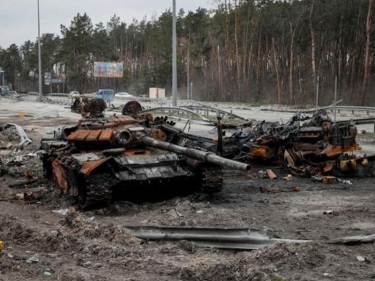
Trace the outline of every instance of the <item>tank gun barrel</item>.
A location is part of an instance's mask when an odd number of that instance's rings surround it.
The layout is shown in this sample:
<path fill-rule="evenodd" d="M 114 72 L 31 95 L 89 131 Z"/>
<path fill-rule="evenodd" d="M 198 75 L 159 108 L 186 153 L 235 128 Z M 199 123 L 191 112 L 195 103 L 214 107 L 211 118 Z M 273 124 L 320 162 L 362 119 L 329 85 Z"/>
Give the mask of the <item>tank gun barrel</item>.
<path fill-rule="evenodd" d="M 251 169 L 251 165 L 232 160 L 221 157 L 211 152 L 208 152 L 176 145 L 171 143 L 157 140 L 143 134 L 139 136 L 142 141 L 144 145 L 164 150 L 184 155 L 190 158 L 219 165 L 228 168 L 232 168 L 243 171 L 248 171 Z"/>

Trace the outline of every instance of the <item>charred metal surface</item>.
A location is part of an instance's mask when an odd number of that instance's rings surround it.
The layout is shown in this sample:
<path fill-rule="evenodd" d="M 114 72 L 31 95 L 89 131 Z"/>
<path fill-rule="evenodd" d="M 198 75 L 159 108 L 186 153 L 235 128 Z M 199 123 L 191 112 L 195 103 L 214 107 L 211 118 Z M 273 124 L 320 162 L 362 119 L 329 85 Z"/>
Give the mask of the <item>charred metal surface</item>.
<path fill-rule="evenodd" d="M 139 137 L 146 146 L 154 147 L 157 148 L 185 155 L 191 158 L 229 168 L 232 168 L 244 171 L 249 171 L 251 168 L 251 166 L 247 164 L 241 163 L 240 162 L 220 157 L 214 154 L 213 153 L 175 145 L 171 143 L 159 141 L 144 135 L 139 135 Z"/>
<path fill-rule="evenodd" d="M 326 111 L 320 110 L 311 117 L 304 116 L 298 111 L 286 124 L 280 124 L 277 122 L 269 122 L 263 121 L 255 125 L 247 124 L 236 130 L 230 138 L 231 143 L 235 144 L 240 152 L 232 158 L 246 162 L 251 162 L 258 161 L 273 164 L 285 164 L 292 174 L 300 176 L 309 176 L 321 173 L 329 173 L 337 175 L 364 176 L 373 176 L 373 157 L 366 157 L 368 164 L 362 165 L 367 161 L 349 154 L 361 149 L 360 145 L 356 143 L 357 129 L 354 123 L 350 121 L 346 122 L 334 123 L 328 116 Z"/>
<path fill-rule="evenodd" d="M 152 199 L 157 197 L 170 196 L 198 191 L 210 193 L 221 191 L 222 186 L 221 167 L 228 167 L 247 172 L 250 168 L 249 164 L 223 158 L 216 155 L 202 146 L 196 146 L 181 145 L 180 131 L 174 129 L 166 118 L 153 118 L 151 114 L 137 116 L 141 106 L 134 102 L 124 107 L 124 112 L 128 116 L 116 116 L 106 117 L 99 111 L 103 109 L 102 104 L 92 99 L 87 107 L 88 111 L 75 127 L 64 128 L 55 134 L 56 139 L 42 140 L 41 146 L 46 152 L 42 157 L 45 176 L 53 180 L 62 192 L 73 196 L 86 208 L 107 205 L 112 201 L 121 199 L 138 201 L 144 198 Z M 187 142 L 193 142 L 186 138 Z"/>
<path fill-rule="evenodd" d="M 104 100 L 100 99 L 92 99 L 90 100 L 86 97 L 78 97 L 80 98 L 75 98 L 75 99 L 71 106 L 71 111 L 74 112 L 81 114 L 82 116 L 86 116 L 90 115 L 92 117 L 103 117 L 103 112 L 106 108 L 107 106 Z"/>
<path fill-rule="evenodd" d="M 131 101 L 127 103 L 123 106 L 122 113 L 124 115 L 130 115 L 128 116 L 136 115 L 140 112 L 142 111 L 142 106 L 136 101 Z"/>
<path fill-rule="evenodd" d="M 335 176 L 344 177 L 375 177 L 375 155 L 361 157 L 357 157 L 344 155 L 337 160 L 335 164 L 332 168 L 332 172 Z"/>

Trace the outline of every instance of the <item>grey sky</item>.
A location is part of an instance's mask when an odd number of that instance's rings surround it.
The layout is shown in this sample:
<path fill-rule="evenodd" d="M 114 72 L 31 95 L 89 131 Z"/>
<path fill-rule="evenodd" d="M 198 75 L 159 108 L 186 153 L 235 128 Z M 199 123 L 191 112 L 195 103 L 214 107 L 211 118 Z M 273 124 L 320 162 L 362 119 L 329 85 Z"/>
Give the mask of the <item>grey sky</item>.
<path fill-rule="evenodd" d="M 172 0 L 69 0 L 39 0 L 40 10 L 40 17 L 41 35 L 45 33 L 53 33 L 60 36 L 60 25 L 62 24 L 69 27 L 72 20 L 78 13 L 82 14 L 86 12 L 91 19 L 94 25 L 100 22 L 107 23 L 114 14 L 120 17 L 121 22 L 131 23 L 134 18 L 140 21 L 146 16 L 149 19 L 156 15 L 157 16 L 166 10 L 172 9 Z M 1 24 L 0 41 L 0 47 L 7 48 L 12 44 L 16 44 L 20 47 L 26 40 L 36 41 L 38 35 L 37 14 L 37 0 L 0 0 L 0 20 Z M 212 7 L 212 1 L 208 0 L 176 0 L 176 5 L 177 11 L 182 8 L 186 11 L 195 11 L 200 7 L 208 9 Z"/>

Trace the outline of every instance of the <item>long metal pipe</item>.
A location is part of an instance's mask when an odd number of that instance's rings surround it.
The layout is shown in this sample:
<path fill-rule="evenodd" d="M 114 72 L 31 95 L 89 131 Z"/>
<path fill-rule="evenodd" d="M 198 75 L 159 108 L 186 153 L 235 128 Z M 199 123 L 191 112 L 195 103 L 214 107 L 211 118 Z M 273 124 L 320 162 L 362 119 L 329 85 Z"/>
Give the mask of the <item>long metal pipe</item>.
<path fill-rule="evenodd" d="M 172 241 L 179 241 L 183 240 L 190 241 L 199 246 L 229 249 L 253 250 L 268 246 L 277 243 L 304 243 L 313 242 L 310 240 L 282 239 L 272 234 L 260 230 L 252 229 L 240 229 L 198 228 L 183 228 L 165 227 L 143 226 L 121 226 L 122 229 L 129 234 L 141 239 Z"/>
<path fill-rule="evenodd" d="M 142 141 L 144 145 L 164 150 L 173 152 L 184 155 L 190 158 L 219 165 L 223 167 L 232 168 L 243 171 L 247 172 L 251 169 L 251 165 L 232 160 L 221 157 L 213 153 L 185 147 L 180 146 L 167 142 L 159 141 L 145 135 L 138 135 Z"/>

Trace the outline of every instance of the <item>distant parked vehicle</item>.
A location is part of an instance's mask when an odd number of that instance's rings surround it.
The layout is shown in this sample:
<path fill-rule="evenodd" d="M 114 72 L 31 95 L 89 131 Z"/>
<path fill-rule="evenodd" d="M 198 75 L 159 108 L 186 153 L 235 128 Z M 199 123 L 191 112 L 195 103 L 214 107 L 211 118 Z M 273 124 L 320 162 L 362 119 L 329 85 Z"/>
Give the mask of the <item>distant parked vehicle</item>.
<path fill-rule="evenodd" d="M 120 93 L 116 93 L 115 96 L 115 97 L 120 98 L 134 98 L 134 96 L 126 92 L 118 92 Z"/>
<path fill-rule="evenodd" d="M 81 96 L 79 92 L 77 91 L 71 91 L 68 96 L 70 99 L 80 98 Z"/>
<path fill-rule="evenodd" d="M 108 102 L 113 101 L 115 96 L 114 90 L 112 89 L 99 89 L 96 95 L 96 98 L 99 98 L 104 100 Z"/>
<path fill-rule="evenodd" d="M 9 87 L 7 86 L 0 86 L 0 94 L 3 95 L 8 95 L 9 93 Z"/>

